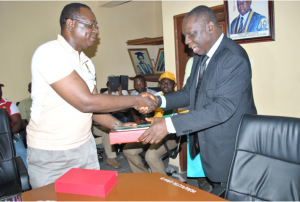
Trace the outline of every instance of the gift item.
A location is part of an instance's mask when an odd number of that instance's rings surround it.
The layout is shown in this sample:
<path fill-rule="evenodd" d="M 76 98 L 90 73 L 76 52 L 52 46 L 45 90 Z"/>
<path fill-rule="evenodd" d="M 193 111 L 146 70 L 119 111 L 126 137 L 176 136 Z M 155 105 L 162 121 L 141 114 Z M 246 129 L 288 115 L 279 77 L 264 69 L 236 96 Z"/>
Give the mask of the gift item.
<path fill-rule="evenodd" d="M 114 186 L 117 182 L 117 171 L 96 170 L 88 169 L 72 168 L 67 172 L 55 181 L 55 188 L 56 192 L 59 192 L 72 194 L 87 195 L 94 196 L 105 197 Z"/>

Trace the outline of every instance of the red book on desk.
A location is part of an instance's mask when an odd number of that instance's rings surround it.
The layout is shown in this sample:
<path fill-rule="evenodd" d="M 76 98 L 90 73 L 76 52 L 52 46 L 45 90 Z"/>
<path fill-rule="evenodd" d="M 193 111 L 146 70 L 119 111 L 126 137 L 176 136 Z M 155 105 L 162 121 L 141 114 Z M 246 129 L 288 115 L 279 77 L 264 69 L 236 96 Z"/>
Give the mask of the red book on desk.
<path fill-rule="evenodd" d="M 94 196 L 105 197 L 108 193 L 114 186 L 117 182 L 117 171 L 94 170 L 90 169 L 86 169 L 72 168 L 67 172 L 55 181 L 55 188 L 56 192 L 68 193 L 72 194 L 87 195 Z"/>
<path fill-rule="evenodd" d="M 114 129 L 119 129 L 119 131 L 113 130 L 109 133 L 110 140 L 110 144 L 113 145 L 113 144 L 130 143 L 137 142 L 139 137 L 148 129 L 151 124 L 141 124 L 143 125 L 138 125 L 139 128 L 129 127 L 117 127 Z M 122 129 L 122 128 L 127 128 L 123 130 Z"/>

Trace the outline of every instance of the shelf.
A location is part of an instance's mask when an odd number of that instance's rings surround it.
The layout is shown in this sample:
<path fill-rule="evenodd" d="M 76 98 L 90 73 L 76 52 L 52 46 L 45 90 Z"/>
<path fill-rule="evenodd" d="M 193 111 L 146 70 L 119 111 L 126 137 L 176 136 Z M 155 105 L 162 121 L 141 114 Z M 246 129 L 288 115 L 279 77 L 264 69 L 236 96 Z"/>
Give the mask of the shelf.
<path fill-rule="evenodd" d="M 130 40 L 126 41 L 127 45 L 163 45 L 163 37 L 147 38 L 146 36 L 145 38 Z"/>

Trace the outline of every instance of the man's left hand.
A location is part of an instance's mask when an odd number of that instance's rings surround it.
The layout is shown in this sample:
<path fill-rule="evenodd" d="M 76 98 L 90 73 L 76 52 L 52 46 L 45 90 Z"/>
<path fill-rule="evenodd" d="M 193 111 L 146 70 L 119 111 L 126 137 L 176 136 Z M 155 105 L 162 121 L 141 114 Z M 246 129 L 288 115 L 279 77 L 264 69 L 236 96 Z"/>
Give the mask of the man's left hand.
<path fill-rule="evenodd" d="M 126 123 L 122 123 L 117 126 L 137 126 L 137 124 L 133 122 L 128 122 Z"/>
<path fill-rule="evenodd" d="M 164 118 L 146 118 L 147 121 L 149 121 L 153 122 L 152 126 L 148 129 L 139 137 L 138 141 L 143 142 L 143 144 L 147 144 L 148 143 L 153 144 L 157 144 L 162 141 L 162 139 L 168 135 L 168 133 L 165 120 Z"/>
<path fill-rule="evenodd" d="M 122 88 L 121 83 L 118 89 L 118 93 L 119 95 L 123 95 L 122 92 Z"/>

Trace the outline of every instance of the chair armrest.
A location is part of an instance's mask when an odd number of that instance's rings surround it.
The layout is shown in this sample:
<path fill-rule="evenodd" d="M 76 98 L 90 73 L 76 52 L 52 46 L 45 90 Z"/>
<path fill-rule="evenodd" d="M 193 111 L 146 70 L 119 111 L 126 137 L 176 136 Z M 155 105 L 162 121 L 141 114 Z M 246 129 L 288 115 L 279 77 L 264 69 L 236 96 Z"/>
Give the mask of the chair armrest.
<path fill-rule="evenodd" d="M 16 163 L 17 169 L 19 174 L 22 190 L 22 191 L 26 191 L 31 189 L 30 186 L 28 174 L 27 170 L 20 156 L 15 156 L 14 159 Z"/>

